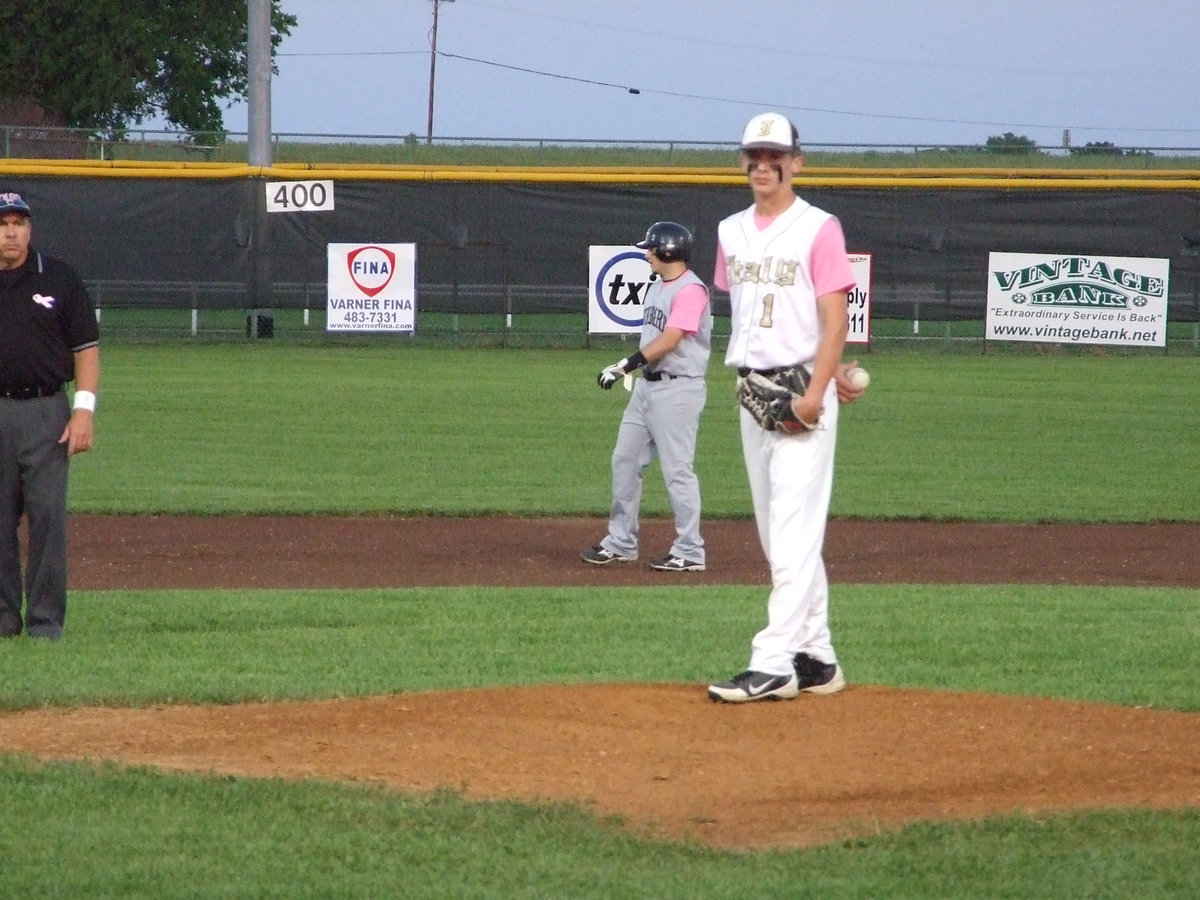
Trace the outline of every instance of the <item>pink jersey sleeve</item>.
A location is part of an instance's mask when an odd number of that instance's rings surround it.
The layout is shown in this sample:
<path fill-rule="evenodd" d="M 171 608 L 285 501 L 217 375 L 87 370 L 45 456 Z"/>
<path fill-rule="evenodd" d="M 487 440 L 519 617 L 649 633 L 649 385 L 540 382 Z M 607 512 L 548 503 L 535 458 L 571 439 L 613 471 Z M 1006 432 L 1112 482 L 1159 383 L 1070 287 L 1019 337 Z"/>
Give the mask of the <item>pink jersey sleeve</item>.
<path fill-rule="evenodd" d="M 839 221 L 835 217 L 831 217 L 820 229 L 814 240 L 810 257 L 810 269 L 813 281 L 815 295 L 819 297 L 825 294 L 852 290 L 856 284 L 856 279 L 847 257 L 844 235 Z"/>
<path fill-rule="evenodd" d="M 694 333 L 699 330 L 701 319 L 708 302 L 707 291 L 700 284 L 688 284 L 681 288 L 674 298 L 668 318 L 666 322 L 666 327 L 678 328 L 686 333 Z"/>
<path fill-rule="evenodd" d="M 713 285 L 719 289 L 727 292 L 729 288 L 726 260 L 723 248 L 718 241 L 717 255 L 713 280 Z"/>

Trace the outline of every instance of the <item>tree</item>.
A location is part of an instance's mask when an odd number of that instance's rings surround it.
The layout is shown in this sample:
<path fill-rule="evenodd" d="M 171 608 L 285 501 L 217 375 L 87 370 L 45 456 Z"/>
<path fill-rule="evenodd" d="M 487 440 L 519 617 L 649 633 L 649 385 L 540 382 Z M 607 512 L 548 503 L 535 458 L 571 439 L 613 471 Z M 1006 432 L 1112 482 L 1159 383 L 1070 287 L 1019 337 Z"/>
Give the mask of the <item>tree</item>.
<path fill-rule="evenodd" d="M 1007 131 L 1003 136 L 992 136 L 987 139 L 985 146 L 987 152 L 1007 154 L 1035 154 L 1039 153 L 1036 142 L 1032 139 L 1025 136 L 1019 136 Z"/>
<path fill-rule="evenodd" d="M 202 134 L 225 133 L 220 101 L 245 97 L 248 85 L 247 61 L 248 17 L 246 4 L 215 0 L 46 0 L 7 4 L 0 10 L 0 34 L 4 34 L 10 63 L 0 84 L 0 124 L 48 125 L 88 129 L 104 137 L 121 138 L 129 124 L 139 124 L 157 113 L 194 139 Z M 295 16 L 282 14 L 278 0 L 271 0 L 272 54 L 297 21 Z M 13 121 L 33 110 L 40 116 L 41 122 Z"/>
<path fill-rule="evenodd" d="M 1108 141 L 1101 142 L 1090 142 L 1082 147 L 1070 147 L 1069 152 L 1074 156 L 1089 156 L 1098 155 L 1136 157 L 1150 157 L 1154 155 L 1150 150 L 1128 149 L 1123 149 Z"/>
<path fill-rule="evenodd" d="M 1071 147 L 1070 151 L 1072 155 L 1105 155 L 1120 156 L 1122 151 L 1114 143 L 1105 141 L 1106 142 L 1089 142 L 1083 147 Z"/>

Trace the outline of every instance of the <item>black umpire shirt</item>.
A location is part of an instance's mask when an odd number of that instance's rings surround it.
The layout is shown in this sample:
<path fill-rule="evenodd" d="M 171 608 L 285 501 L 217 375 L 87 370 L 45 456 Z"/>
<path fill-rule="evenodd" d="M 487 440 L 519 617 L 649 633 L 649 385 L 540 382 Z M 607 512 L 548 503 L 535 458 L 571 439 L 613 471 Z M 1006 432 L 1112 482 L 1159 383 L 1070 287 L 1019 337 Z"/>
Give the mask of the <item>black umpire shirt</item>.
<path fill-rule="evenodd" d="M 80 278 L 73 268 L 60 260 L 37 253 L 31 248 L 23 267 L 11 270 L 0 270 L 0 392 L 36 388 L 50 391 L 74 379 L 74 353 L 98 344 L 99 332 L 94 306 Z"/>

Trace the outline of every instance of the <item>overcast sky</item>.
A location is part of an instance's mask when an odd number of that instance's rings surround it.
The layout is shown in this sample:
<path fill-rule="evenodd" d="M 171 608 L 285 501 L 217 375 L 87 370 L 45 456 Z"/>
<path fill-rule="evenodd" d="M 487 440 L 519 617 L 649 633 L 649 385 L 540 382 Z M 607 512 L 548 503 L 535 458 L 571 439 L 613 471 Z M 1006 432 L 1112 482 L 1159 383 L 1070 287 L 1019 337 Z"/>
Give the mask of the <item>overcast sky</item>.
<path fill-rule="evenodd" d="M 1075 146 L 1107 140 L 1122 146 L 1200 147 L 1200 2 L 1193 0 L 869 0 L 650 0 L 439 0 L 433 134 L 438 137 L 545 138 L 735 142 L 746 119 L 767 108 L 791 115 L 807 144 L 977 144 L 1008 131 L 1046 145 L 1060 145 L 1066 128 Z M 363 135 L 427 135 L 434 0 L 282 0 L 299 22 L 281 46 L 272 85 L 272 132 Z M 226 128 L 243 133 L 248 125 L 244 104 L 226 112 Z"/>

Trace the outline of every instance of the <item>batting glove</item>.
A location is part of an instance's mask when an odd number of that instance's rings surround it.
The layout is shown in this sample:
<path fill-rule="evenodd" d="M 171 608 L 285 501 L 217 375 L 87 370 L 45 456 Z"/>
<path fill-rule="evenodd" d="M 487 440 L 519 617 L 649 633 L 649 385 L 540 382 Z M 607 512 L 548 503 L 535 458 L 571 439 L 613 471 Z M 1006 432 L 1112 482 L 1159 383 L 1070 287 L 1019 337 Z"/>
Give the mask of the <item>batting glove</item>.
<path fill-rule="evenodd" d="M 603 369 L 597 377 L 597 383 L 604 390 L 610 390 L 614 384 L 625 375 L 637 369 L 646 364 L 647 360 L 640 350 L 629 357 L 622 359 L 618 362 Z"/>

